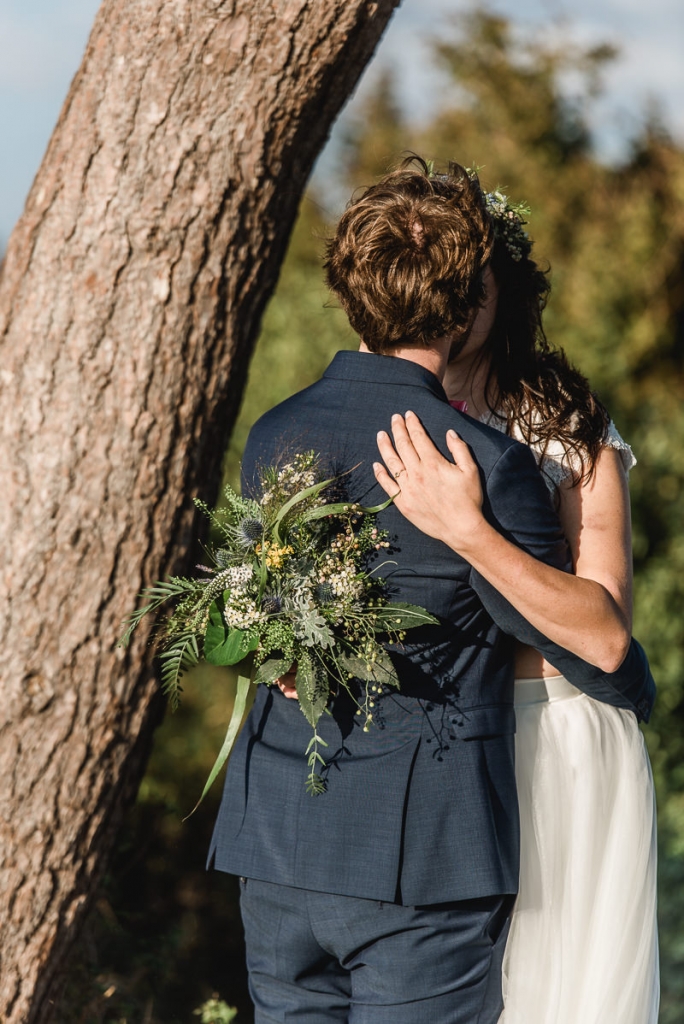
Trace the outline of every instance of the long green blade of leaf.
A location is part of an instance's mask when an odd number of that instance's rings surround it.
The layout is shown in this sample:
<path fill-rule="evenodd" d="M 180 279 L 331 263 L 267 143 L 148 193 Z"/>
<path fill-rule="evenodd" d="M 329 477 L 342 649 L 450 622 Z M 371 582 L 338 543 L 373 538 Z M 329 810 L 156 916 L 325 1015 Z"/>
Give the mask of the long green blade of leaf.
<path fill-rule="evenodd" d="M 390 497 L 383 503 L 375 506 L 369 507 L 362 506 L 352 502 L 332 503 L 327 505 L 321 506 L 306 513 L 302 517 L 302 522 L 307 522 L 325 517 L 331 515 L 337 515 L 351 510 L 364 514 L 376 514 L 384 510 L 394 501 L 394 497 Z"/>
<path fill-rule="evenodd" d="M 298 504 L 309 497 L 314 497 L 333 482 L 335 478 L 331 478 L 304 489 L 298 492 L 283 505 L 275 519 L 273 527 L 273 536 L 276 543 L 281 544 L 279 528 L 286 515 Z"/>
<path fill-rule="evenodd" d="M 194 808 L 183 820 L 187 820 L 199 807 L 226 761 L 232 749 L 240 727 L 245 710 L 247 697 L 251 680 L 248 676 L 239 675 L 237 681 L 236 695 L 233 710 L 224 742 L 208 777 L 201 795 Z"/>

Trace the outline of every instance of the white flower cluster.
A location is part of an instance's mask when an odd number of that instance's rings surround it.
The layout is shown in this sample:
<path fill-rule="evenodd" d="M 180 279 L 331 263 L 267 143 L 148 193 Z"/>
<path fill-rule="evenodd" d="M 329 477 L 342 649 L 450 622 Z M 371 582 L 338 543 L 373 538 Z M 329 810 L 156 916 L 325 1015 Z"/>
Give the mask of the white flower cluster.
<path fill-rule="evenodd" d="M 313 469 L 299 468 L 296 463 L 284 466 L 277 474 L 278 488 L 265 487 L 261 499 L 263 505 L 269 505 L 278 495 L 278 491 L 295 494 L 299 491 L 315 485 L 317 482 L 316 475 Z"/>
<path fill-rule="evenodd" d="M 499 191 L 485 194 L 485 202 L 486 208 L 493 220 L 495 233 L 503 242 L 513 260 L 517 262 L 530 252 L 531 244 L 528 234 L 524 229 L 523 212 L 528 212 L 523 203 L 516 206 L 510 204 L 507 196 Z"/>
<path fill-rule="evenodd" d="M 256 607 L 252 598 L 245 594 L 239 594 L 231 593 L 230 598 L 226 601 L 224 613 L 225 622 L 231 628 L 245 630 L 265 620 L 266 614 Z"/>
<path fill-rule="evenodd" d="M 276 477 L 282 485 L 295 490 L 304 490 L 305 487 L 312 487 L 316 480 L 316 476 L 313 469 L 300 466 L 295 463 L 284 467 Z"/>
<path fill-rule="evenodd" d="M 318 575 L 317 583 L 322 584 L 326 583 L 330 585 L 336 598 L 340 601 L 354 600 L 360 597 L 363 591 L 363 583 L 356 578 L 358 571 L 353 564 L 339 564 L 333 570 L 326 569 Z"/>
<path fill-rule="evenodd" d="M 230 567 L 223 575 L 226 587 L 224 617 L 226 624 L 230 627 L 244 630 L 264 620 L 266 616 L 264 612 L 256 606 L 254 597 L 248 592 L 248 585 L 253 576 L 253 567 L 248 564 Z"/>
<path fill-rule="evenodd" d="M 318 475 L 318 459 L 314 451 L 296 454 L 292 461 L 269 470 L 265 475 L 262 481 L 261 507 L 268 506 L 275 502 L 283 502 L 297 493 L 321 482 Z"/>
<path fill-rule="evenodd" d="M 244 587 L 244 585 L 250 581 L 254 572 L 252 564 L 244 564 L 231 567 L 225 572 L 226 586 L 227 589 L 239 589 Z"/>

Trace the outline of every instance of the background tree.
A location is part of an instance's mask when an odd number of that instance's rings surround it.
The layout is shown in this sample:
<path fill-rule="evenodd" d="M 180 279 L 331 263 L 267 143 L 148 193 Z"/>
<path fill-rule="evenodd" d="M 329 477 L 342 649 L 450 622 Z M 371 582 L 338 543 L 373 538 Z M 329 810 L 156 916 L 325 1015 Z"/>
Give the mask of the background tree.
<path fill-rule="evenodd" d="M 191 5 L 173 0 L 105 0 L 23 215 L 9 243 L 0 283 L 0 358 L 3 414 L 0 438 L 0 531 L 6 542 L 0 589 L 4 681 L 0 745 L 3 952 L 0 979 L 0 1017 L 8 1024 L 48 1020 L 56 973 L 79 924 L 125 805 L 137 786 L 149 743 L 156 683 L 149 673 L 143 634 L 129 653 L 114 650 L 121 620 L 143 584 L 187 565 L 192 538 L 191 497 L 215 498 L 225 441 L 232 425 L 260 315 L 276 279 L 304 183 L 332 122 L 368 59 L 398 0 L 293 0 L 273 5 L 240 0 L 201 0 Z"/>

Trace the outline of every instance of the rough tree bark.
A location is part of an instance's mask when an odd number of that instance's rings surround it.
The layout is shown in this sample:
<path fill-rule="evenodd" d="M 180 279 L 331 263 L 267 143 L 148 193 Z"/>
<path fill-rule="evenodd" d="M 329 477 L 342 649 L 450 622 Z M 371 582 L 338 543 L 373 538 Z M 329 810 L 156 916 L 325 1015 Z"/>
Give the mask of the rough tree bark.
<path fill-rule="evenodd" d="M 142 632 L 129 653 L 114 649 L 121 621 L 142 586 L 168 572 L 182 571 L 192 537 L 191 495 L 215 496 L 225 442 L 235 416 L 261 312 L 271 293 L 307 175 L 336 115 L 369 58 L 399 0 L 105 0 L 23 214 L 10 240 L 0 285 L 0 531 L 4 547 L 0 589 L 3 688 L 0 709 L 0 840 L 2 853 L 0 1019 L 8 1024 L 48 1021 L 56 974 L 84 913 L 127 799 L 135 792 L 144 764 L 156 689 Z"/>

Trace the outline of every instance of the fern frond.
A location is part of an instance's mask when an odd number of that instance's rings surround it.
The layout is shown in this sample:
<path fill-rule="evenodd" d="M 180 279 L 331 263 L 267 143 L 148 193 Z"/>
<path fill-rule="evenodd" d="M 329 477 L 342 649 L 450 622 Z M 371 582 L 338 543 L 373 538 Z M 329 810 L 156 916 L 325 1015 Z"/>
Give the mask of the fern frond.
<path fill-rule="evenodd" d="M 177 638 L 172 645 L 159 655 L 162 666 L 161 670 L 162 690 L 168 698 L 172 710 L 176 710 L 180 702 L 180 679 L 187 671 L 199 662 L 199 651 L 196 634 L 192 633 L 186 633 Z"/>
<path fill-rule="evenodd" d="M 127 647 L 133 632 L 144 616 L 156 610 L 168 600 L 192 592 L 203 589 L 200 581 L 179 577 L 170 577 L 165 581 L 158 581 L 153 585 L 143 590 L 138 597 L 145 600 L 150 602 L 133 612 L 122 621 L 126 629 L 116 646 Z"/>

